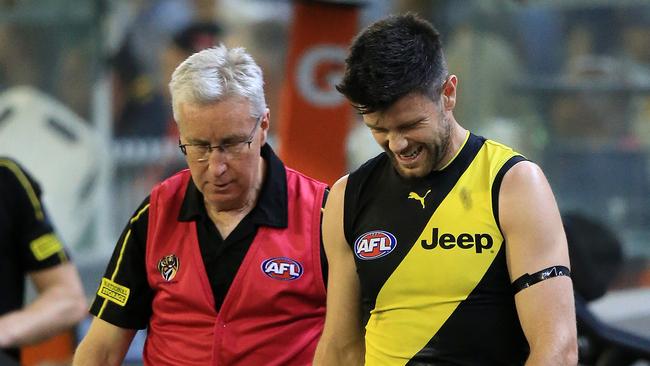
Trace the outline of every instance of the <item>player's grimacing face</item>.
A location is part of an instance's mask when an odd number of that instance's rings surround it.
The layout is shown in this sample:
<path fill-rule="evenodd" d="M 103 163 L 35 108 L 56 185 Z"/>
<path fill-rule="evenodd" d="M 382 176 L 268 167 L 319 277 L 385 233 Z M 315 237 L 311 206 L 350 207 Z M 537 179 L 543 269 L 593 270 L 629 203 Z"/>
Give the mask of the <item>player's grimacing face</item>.
<path fill-rule="evenodd" d="M 364 122 L 370 129 L 376 141 L 386 152 L 398 173 L 405 177 L 420 177 L 425 176 L 435 169 L 440 168 L 446 155 L 447 155 L 451 137 L 451 124 L 444 113 L 440 98 L 436 101 L 420 93 L 410 93 L 401 98 L 385 111 L 372 113 L 363 115 Z"/>

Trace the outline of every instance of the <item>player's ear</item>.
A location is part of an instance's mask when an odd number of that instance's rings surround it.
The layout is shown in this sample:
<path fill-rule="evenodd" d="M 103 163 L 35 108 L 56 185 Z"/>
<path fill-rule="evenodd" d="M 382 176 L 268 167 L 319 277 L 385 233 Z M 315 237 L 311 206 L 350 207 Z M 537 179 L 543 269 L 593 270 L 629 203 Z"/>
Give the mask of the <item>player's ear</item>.
<path fill-rule="evenodd" d="M 455 108 L 457 87 L 458 80 L 457 76 L 452 74 L 447 79 L 444 83 L 442 87 L 441 95 L 444 109 L 447 110 L 452 110 Z"/>

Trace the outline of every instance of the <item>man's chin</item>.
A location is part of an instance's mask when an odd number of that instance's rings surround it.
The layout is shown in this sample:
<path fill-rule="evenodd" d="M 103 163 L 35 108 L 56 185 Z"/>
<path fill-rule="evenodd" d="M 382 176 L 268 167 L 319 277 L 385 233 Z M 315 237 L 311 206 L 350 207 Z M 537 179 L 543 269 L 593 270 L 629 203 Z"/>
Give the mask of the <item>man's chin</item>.
<path fill-rule="evenodd" d="M 394 164 L 394 167 L 398 174 L 404 178 L 420 178 L 425 176 L 429 173 L 430 169 L 426 169 L 422 166 L 412 167 L 405 167 L 398 164 Z"/>
<path fill-rule="evenodd" d="M 220 211 L 230 210 L 237 206 L 237 199 L 233 195 L 221 193 L 210 193 L 204 196 L 205 204 L 210 207 L 214 208 Z"/>
<path fill-rule="evenodd" d="M 426 166 L 429 164 L 419 164 L 411 166 L 405 166 L 401 164 L 394 158 L 392 158 L 391 161 L 394 168 L 401 177 L 408 178 L 419 178 L 425 176 L 432 170 Z"/>

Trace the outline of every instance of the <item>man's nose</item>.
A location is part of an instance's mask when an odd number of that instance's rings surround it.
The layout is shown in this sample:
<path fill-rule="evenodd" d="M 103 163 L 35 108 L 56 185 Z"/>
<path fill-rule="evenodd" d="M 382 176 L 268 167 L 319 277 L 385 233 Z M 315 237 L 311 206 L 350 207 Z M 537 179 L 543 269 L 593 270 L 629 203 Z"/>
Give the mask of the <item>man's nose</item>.
<path fill-rule="evenodd" d="M 208 171 L 215 176 L 219 176 L 226 172 L 228 168 L 227 161 L 223 153 L 217 149 L 215 149 L 210 152 L 208 159 Z"/>
<path fill-rule="evenodd" d="M 403 150 L 408 146 L 408 142 L 404 135 L 400 133 L 396 132 L 392 132 L 387 136 L 389 149 L 394 153 L 399 153 Z"/>

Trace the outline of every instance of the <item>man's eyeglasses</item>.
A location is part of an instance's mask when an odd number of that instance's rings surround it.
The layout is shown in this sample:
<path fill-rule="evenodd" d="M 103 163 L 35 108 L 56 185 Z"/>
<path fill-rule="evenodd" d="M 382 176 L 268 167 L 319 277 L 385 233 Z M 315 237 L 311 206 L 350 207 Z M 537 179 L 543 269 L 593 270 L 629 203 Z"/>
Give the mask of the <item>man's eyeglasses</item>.
<path fill-rule="evenodd" d="M 213 150 L 218 150 L 220 154 L 227 158 L 236 158 L 249 149 L 255 134 L 264 116 L 262 114 L 257 120 L 248 138 L 241 141 L 231 142 L 218 145 L 213 145 L 202 143 L 193 143 L 181 144 L 180 139 L 179 140 L 179 147 L 182 153 L 187 156 L 190 160 L 197 162 L 207 162 Z"/>

